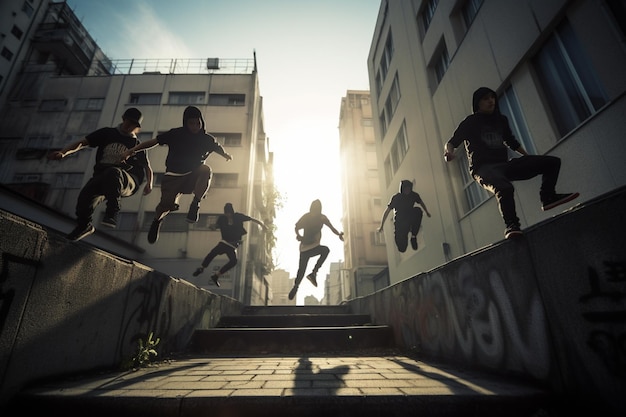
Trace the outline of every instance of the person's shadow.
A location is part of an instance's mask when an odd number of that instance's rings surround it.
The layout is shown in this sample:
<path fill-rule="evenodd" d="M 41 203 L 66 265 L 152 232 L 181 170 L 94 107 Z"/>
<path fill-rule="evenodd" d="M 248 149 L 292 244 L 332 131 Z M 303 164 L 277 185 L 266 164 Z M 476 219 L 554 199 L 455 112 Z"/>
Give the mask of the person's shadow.
<path fill-rule="evenodd" d="M 313 368 L 313 364 L 308 357 L 301 357 L 295 370 L 294 390 L 301 389 L 311 390 L 312 389 L 322 389 L 327 390 L 330 395 L 334 395 L 337 390 L 346 386 L 343 377 L 351 371 L 349 365 L 342 365 L 326 369 L 320 369 L 316 372 Z M 318 381 L 318 386 L 314 383 Z"/>

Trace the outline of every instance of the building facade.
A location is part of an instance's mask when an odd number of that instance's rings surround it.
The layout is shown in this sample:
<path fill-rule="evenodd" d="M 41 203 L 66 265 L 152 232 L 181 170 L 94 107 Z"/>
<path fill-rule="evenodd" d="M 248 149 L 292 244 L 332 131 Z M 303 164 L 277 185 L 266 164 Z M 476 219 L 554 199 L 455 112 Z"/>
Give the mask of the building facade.
<path fill-rule="evenodd" d="M 344 256 L 343 269 L 349 274 L 352 287 L 351 296 L 356 297 L 366 295 L 389 285 L 387 270 L 387 253 L 383 234 L 377 232 L 382 214 L 387 202 L 382 200 L 375 140 L 369 91 L 348 90 L 341 102 L 339 124 L 340 155 L 342 182 L 342 200 L 343 214 L 342 225 L 344 233 Z"/>
<path fill-rule="evenodd" d="M 503 239 L 504 226 L 494 197 L 483 190 L 469 177 L 463 148 L 457 149 L 455 161 L 448 164 L 443 159 L 443 147 L 458 125 L 471 111 L 472 94 L 478 87 L 487 86 L 497 92 L 501 111 L 508 117 L 515 135 L 530 153 L 559 156 L 563 161 L 556 192 L 580 192 L 581 196 L 572 205 L 587 201 L 626 184 L 626 143 L 622 139 L 626 126 L 626 47 L 626 19 L 623 1 L 603 0 L 553 0 L 544 2 L 511 0 L 404 0 L 392 1 L 382 0 L 368 59 L 374 126 L 379 163 L 383 170 L 382 198 L 387 199 L 396 192 L 402 178 L 411 180 L 432 214 L 432 218 L 424 217 L 418 238 L 419 251 L 400 253 L 391 245 L 387 245 L 387 256 L 392 283 L 434 268 L 451 259 Z M 531 227 L 556 214 L 540 210 L 539 192 L 540 178 L 516 183 L 515 197 L 522 228 Z M 392 228 L 388 227 L 384 231 L 387 242 L 393 241 Z"/>
<path fill-rule="evenodd" d="M 81 139 L 97 128 L 121 124 L 121 116 L 128 107 L 138 107 L 144 116 L 139 140 L 143 141 L 182 124 L 182 113 L 188 105 L 197 106 L 203 113 L 207 128 L 234 158 L 230 162 L 213 153 L 206 162 L 213 170 L 211 186 L 201 206 L 199 223 L 189 225 L 184 219 L 192 195 L 184 195 L 180 201 L 180 211 L 171 213 L 164 219 L 159 240 L 151 246 L 147 241 L 147 233 L 160 197 L 160 182 L 165 170 L 166 146 L 158 146 L 147 151 L 155 175 L 152 192 L 145 196 L 140 192 L 123 200 L 117 228 L 106 230 L 98 226 L 105 205 L 97 208 L 94 218 L 97 231 L 141 248 L 137 261 L 174 277 L 178 277 L 217 293 L 231 296 L 247 304 L 266 304 L 270 298 L 270 285 L 266 278 L 273 268 L 272 247 L 274 240 L 253 223 L 246 223 L 247 233 L 238 251 L 239 264 L 220 279 L 221 287 L 216 289 L 208 277 L 228 260 L 219 256 L 197 279 L 192 273 L 212 247 L 221 239 L 220 233 L 209 228 L 228 201 L 235 209 L 263 221 L 273 233 L 275 191 L 273 182 L 272 155 L 264 128 L 261 98 L 255 59 L 124 60 L 110 61 L 90 39 L 66 3 L 51 3 L 29 36 L 32 41 L 18 72 L 11 77 L 14 81 L 0 110 L 0 183 L 59 212 L 73 217 L 78 194 L 91 175 L 95 156 L 91 149 L 82 150 L 60 161 L 47 161 L 47 153 Z"/>

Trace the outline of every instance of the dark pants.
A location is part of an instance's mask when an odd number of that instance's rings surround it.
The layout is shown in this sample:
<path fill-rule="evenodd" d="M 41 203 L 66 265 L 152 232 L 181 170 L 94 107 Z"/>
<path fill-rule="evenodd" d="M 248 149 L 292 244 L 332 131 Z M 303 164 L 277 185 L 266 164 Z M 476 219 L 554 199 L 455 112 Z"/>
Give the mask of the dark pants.
<path fill-rule="evenodd" d="M 204 268 L 208 267 L 211 262 L 215 257 L 219 255 L 224 254 L 228 257 L 229 261 L 219 269 L 220 274 L 223 274 L 234 267 L 237 263 L 236 249 L 222 241 L 220 241 L 206 256 L 201 264 Z"/>
<path fill-rule="evenodd" d="M 473 177 L 481 186 L 495 195 L 498 202 L 500 212 L 506 226 L 513 225 L 519 225 L 519 219 L 516 214 L 516 210 L 514 198 L 514 187 L 511 181 L 526 180 L 542 174 L 542 179 L 540 191 L 540 200 L 544 201 L 554 195 L 560 169 L 561 161 L 558 157 L 551 156 L 529 155 L 512 159 L 508 162 L 496 164 L 485 164 L 474 169 Z"/>
<path fill-rule="evenodd" d="M 302 280 L 304 276 L 308 263 L 311 258 L 320 255 L 313 269 L 313 272 L 317 273 L 327 258 L 330 251 L 328 247 L 321 245 L 306 251 L 300 252 L 299 265 L 294 285 L 296 287 L 298 287 Z"/>
<path fill-rule="evenodd" d="M 77 200 L 76 211 L 77 223 L 84 226 L 92 222 L 94 210 L 100 203 L 106 199 L 107 203 L 106 214 L 112 216 L 118 213 L 121 207 L 120 202 L 120 197 L 128 197 L 134 194 L 138 188 L 133 177 L 121 168 L 113 167 L 109 167 L 92 177 L 85 185 L 82 189 Z"/>
<path fill-rule="evenodd" d="M 403 213 L 402 217 L 398 216 L 394 221 L 394 236 L 396 245 L 398 249 L 402 253 L 406 251 L 408 244 L 408 236 L 409 232 L 413 236 L 417 235 L 421 226 L 423 215 L 423 210 L 419 207 L 413 207 L 409 213 Z"/>

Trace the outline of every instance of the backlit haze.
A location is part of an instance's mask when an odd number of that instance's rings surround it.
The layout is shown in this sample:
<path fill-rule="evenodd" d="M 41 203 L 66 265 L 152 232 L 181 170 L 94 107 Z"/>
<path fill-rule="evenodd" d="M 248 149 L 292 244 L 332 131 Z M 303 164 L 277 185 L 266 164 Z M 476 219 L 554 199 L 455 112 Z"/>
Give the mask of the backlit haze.
<path fill-rule="evenodd" d="M 369 90 L 367 59 L 381 0 L 189 0 L 178 1 L 164 0 L 68 0 L 67 2 L 95 41 L 110 59 L 193 58 L 251 59 L 256 51 L 260 91 L 263 98 L 264 125 L 274 157 L 274 172 L 276 187 L 283 197 L 283 208 L 277 212 L 276 227 L 277 246 L 275 253 L 276 268 L 287 270 L 292 278 L 296 276 L 299 253 L 294 231 L 295 222 L 308 210 L 312 200 L 321 199 L 324 213 L 338 230 L 343 231 L 340 182 L 338 125 L 341 100 L 348 90 Z M 297 304 L 302 305 L 305 296 L 310 295 L 322 300 L 325 278 L 331 262 L 343 261 L 343 243 L 325 226 L 322 232 L 322 243 L 330 248 L 330 255 L 318 275 L 318 288 L 314 287 L 304 278 L 297 295 Z M 309 261 L 308 274 L 314 264 L 315 258 Z"/>

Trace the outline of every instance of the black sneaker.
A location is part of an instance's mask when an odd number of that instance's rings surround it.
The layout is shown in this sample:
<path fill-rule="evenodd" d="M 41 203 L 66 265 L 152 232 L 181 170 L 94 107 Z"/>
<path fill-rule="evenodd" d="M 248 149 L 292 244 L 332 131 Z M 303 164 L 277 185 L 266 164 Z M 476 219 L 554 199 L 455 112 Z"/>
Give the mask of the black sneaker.
<path fill-rule="evenodd" d="M 112 215 L 105 214 L 104 218 L 102 219 L 101 224 L 110 228 L 115 228 L 117 227 L 116 214 Z"/>
<path fill-rule="evenodd" d="M 288 295 L 289 300 L 293 300 L 296 295 L 298 288 L 294 286 L 291 290 Z"/>
<path fill-rule="evenodd" d="M 163 220 L 153 220 L 148 235 L 148 242 L 152 244 L 156 242 L 157 241 L 159 237 L 159 233 L 162 221 Z"/>
<path fill-rule="evenodd" d="M 414 250 L 416 250 L 418 249 L 418 245 L 417 241 L 416 236 L 412 236 L 410 240 L 411 245 Z"/>
<path fill-rule="evenodd" d="M 211 279 L 217 287 L 220 287 L 219 278 L 217 274 L 213 274 L 211 277 Z"/>
<path fill-rule="evenodd" d="M 316 287 L 317 287 L 316 274 L 315 272 L 311 272 L 307 277 L 308 280 Z"/>
<path fill-rule="evenodd" d="M 187 222 L 191 223 L 195 223 L 198 221 L 199 217 L 198 210 L 199 212 L 199 201 L 198 201 L 194 199 L 191 204 L 188 213 L 186 217 Z"/>
<path fill-rule="evenodd" d="M 71 241 L 76 241 L 80 240 L 89 235 L 95 232 L 95 227 L 90 223 L 86 225 L 79 225 L 73 230 L 68 234 L 66 236 L 67 239 Z"/>
<path fill-rule="evenodd" d="M 204 267 L 199 267 L 193 272 L 192 276 L 193 275 L 194 277 L 199 275 L 204 271 Z"/>
<path fill-rule="evenodd" d="M 546 199 L 542 203 L 542 211 L 546 211 L 556 207 L 562 204 L 564 204 L 578 197 L 580 193 L 576 192 L 575 193 L 563 194 L 556 194 Z"/>
<path fill-rule="evenodd" d="M 517 238 L 523 236 L 523 232 L 521 230 L 519 225 L 517 224 L 511 224 L 513 225 L 508 225 L 505 230 L 505 237 L 506 239 L 510 239 Z"/>

